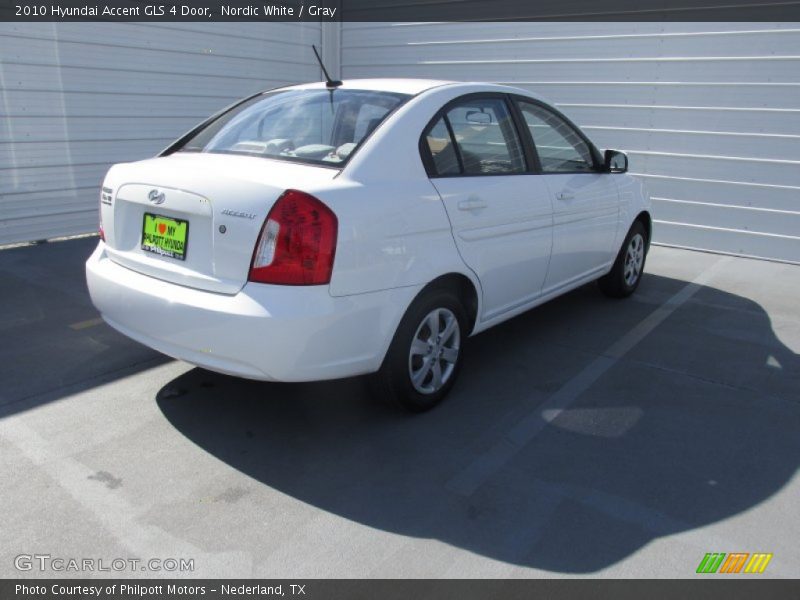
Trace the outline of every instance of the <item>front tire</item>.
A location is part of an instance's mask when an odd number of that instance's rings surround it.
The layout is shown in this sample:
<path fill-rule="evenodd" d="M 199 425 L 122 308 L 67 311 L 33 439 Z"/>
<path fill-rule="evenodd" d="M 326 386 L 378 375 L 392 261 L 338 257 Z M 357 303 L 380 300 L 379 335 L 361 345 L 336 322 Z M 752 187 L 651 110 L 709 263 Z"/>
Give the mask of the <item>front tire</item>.
<path fill-rule="evenodd" d="M 458 297 L 447 289 L 434 289 L 417 298 L 409 308 L 401 321 L 379 372 L 374 375 L 375 391 L 386 400 L 411 412 L 421 412 L 431 409 L 444 399 L 454 384 L 461 367 L 464 341 L 467 335 L 467 315 Z"/>
<path fill-rule="evenodd" d="M 611 271 L 606 275 L 598 280 L 599 287 L 608 296 L 618 298 L 630 296 L 638 287 L 644 269 L 648 244 L 648 237 L 644 226 L 640 221 L 636 221 L 631 227 L 619 252 Z"/>

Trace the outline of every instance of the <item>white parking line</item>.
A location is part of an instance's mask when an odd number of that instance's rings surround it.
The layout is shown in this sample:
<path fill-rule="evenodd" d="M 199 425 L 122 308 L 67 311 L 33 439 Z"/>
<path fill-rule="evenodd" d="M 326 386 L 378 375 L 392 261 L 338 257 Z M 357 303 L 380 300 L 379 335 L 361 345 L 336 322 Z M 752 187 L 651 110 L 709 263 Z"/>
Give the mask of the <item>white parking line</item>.
<path fill-rule="evenodd" d="M 577 400 L 580 395 L 589 388 L 627 353 L 687 301 L 713 277 L 721 266 L 730 262 L 731 257 L 723 257 L 716 261 L 603 352 L 541 405 L 525 416 L 499 440 L 495 444 L 447 482 L 446 489 L 461 495 L 470 496 L 507 463 L 542 431 L 546 425 Z"/>

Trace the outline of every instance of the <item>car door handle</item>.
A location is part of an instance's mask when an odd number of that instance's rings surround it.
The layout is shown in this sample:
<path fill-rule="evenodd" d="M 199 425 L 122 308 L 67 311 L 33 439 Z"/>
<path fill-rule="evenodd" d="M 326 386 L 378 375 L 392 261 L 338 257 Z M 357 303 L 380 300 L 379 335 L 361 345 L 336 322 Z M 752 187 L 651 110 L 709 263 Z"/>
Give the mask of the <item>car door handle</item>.
<path fill-rule="evenodd" d="M 560 200 L 571 200 L 575 197 L 573 192 L 567 191 L 562 191 L 557 194 L 557 198 Z"/>
<path fill-rule="evenodd" d="M 481 209 L 486 208 L 487 206 L 486 202 L 482 200 L 478 199 L 469 199 L 467 200 L 463 200 L 458 203 L 458 209 L 465 211 Z"/>

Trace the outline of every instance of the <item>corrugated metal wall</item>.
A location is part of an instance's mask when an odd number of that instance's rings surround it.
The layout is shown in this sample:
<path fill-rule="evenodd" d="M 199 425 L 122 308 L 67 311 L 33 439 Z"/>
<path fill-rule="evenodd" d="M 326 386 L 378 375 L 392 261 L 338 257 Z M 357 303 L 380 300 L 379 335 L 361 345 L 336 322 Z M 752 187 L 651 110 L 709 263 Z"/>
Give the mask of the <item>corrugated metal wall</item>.
<path fill-rule="evenodd" d="M 97 187 L 108 164 L 152 155 L 198 121 L 237 98 L 262 88 L 320 78 L 308 45 L 322 42 L 334 72 L 339 58 L 343 77 L 414 76 L 512 83 L 544 94 L 582 126 L 601 147 L 624 148 L 631 156 L 632 171 L 646 177 L 655 200 L 656 242 L 800 262 L 800 24 L 626 23 L 512 23 L 440 24 L 343 23 L 343 27 L 305 23 L 187 23 L 183 24 L 0 23 L 0 244 L 92 231 L 96 228 Z"/>
<path fill-rule="evenodd" d="M 344 23 L 342 34 L 343 77 L 408 76 L 511 83 L 544 94 L 583 127 L 599 146 L 625 149 L 630 155 L 632 171 L 646 178 L 654 200 L 657 242 L 674 245 L 800 262 L 800 24 L 735 23 L 578 23 L 434 24 Z"/>
<path fill-rule="evenodd" d="M 309 46 L 321 42 L 321 26 L 313 23 L 170 23 L 156 24 L 116 23 L 1 23 L 0 28 L 0 244 L 88 232 L 97 229 L 98 186 L 109 164 L 152 156 L 179 135 L 220 108 L 249 93 L 287 83 L 320 79 L 320 73 Z"/>

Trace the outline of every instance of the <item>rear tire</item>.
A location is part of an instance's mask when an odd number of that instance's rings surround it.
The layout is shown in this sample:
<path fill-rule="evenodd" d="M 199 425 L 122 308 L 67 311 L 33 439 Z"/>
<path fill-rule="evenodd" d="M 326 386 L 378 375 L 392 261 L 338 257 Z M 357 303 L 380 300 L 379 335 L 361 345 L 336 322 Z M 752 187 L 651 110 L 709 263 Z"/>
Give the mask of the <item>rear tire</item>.
<path fill-rule="evenodd" d="M 608 297 L 623 298 L 631 295 L 637 288 L 641 280 L 645 264 L 648 245 L 648 238 L 645 226 L 639 221 L 635 221 L 631 227 L 616 258 L 615 262 L 610 272 L 598 280 L 599 287 Z"/>
<path fill-rule="evenodd" d="M 467 336 L 467 314 L 457 295 L 446 289 L 433 289 L 418 297 L 410 306 L 399 325 L 381 368 L 373 377 L 373 390 L 385 400 L 410 412 L 425 412 L 441 402 L 453 386 L 461 367 L 464 341 Z"/>

